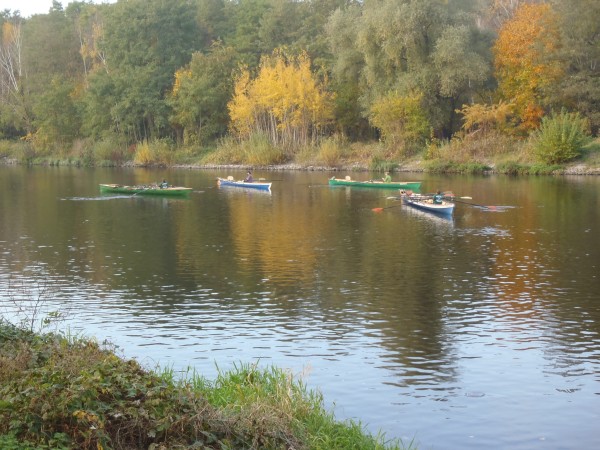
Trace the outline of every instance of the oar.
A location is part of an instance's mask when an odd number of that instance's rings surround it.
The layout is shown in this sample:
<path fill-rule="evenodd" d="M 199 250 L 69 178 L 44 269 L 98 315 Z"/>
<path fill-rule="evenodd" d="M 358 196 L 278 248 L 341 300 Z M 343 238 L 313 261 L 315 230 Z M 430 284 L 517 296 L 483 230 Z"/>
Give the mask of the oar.
<path fill-rule="evenodd" d="M 382 212 L 384 210 L 401 206 L 403 205 L 399 204 L 398 205 L 394 205 L 386 207 L 384 207 L 372 208 L 372 211 L 377 212 Z"/>
<path fill-rule="evenodd" d="M 492 210 L 497 210 L 497 206 L 491 205 L 488 206 L 484 205 L 477 204 L 470 202 L 464 202 L 459 200 L 453 199 L 452 201 L 459 203 L 465 204 L 471 206 L 487 209 Z"/>
<path fill-rule="evenodd" d="M 452 199 L 452 198 L 456 198 L 452 191 L 446 191 L 441 194 L 444 196 L 444 197 Z M 472 197 L 468 196 L 461 196 L 457 198 L 466 199 L 472 199 Z M 435 193 L 433 194 L 420 194 L 422 195 L 431 196 L 436 195 Z"/>

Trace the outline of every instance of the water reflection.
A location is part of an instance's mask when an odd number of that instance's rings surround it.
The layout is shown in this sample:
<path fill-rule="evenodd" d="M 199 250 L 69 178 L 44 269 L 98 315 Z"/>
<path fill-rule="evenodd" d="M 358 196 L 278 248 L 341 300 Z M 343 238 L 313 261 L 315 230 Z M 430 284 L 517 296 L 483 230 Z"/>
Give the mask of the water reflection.
<path fill-rule="evenodd" d="M 600 210 L 581 206 L 597 204 L 598 181 L 451 177 L 423 179 L 425 191 L 440 184 L 485 204 L 513 206 L 499 214 L 459 204 L 449 220 L 402 205 L 376 214 L 372 208 L 390 204 L 386 193 L 350 188 L 328 188 L 325 173 L 283 174 L 270 193 L 218 188 L 211 172 L 75 171 L 0 168 L 0 207 L 10 213 L 0 216 L 0 292 L 4 293 L 3 314 L 14 314 L 14 302 L 37 297 L 41 291 L 36 282 L 44 281 L 53 288 L 47 311 L 66 307 L 69 325 L 101 339 L 109 338 L 146 363 L 162 362 L 182 371 L 190 364 L 209 376 L 237 361 L 258 360 L 309 373 L 308 384 L 319 387 L 340 416 L 359 418 L 375 431 L 382 427 L 389 435 L 413 438 L 425 448 L 520 448 L 568 447 L 573 441 L 565 437 L 576 428 L 578 443 L 591 448 L 600 442 L 590 424 L 598 417 L 600 358 L 599 249 L 591 239 L 600 229 Z M 98 182 L 140 183 L 163 178 L 195 189 L 189 199 L 100 197 L 96 189 Z M 510 437 L 497 432 L 510 427 Z"/>

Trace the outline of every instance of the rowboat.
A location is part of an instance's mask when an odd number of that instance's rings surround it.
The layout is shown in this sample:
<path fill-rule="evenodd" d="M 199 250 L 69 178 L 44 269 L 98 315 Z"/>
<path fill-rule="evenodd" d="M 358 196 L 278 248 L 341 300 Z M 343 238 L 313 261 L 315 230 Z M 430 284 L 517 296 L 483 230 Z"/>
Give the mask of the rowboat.
<path fill-rule="evenodd" d="M 363 181 L 353 180 L 349 177 L 342 179 L 333 177 L 329 179 L 329 186 L 350 186 L 366 188 L 395 189 L 404 189 L 416 191 L 420 190 L 421 182 L 387 182 L 376 180 Z"/>
<path fill-rule="evenodd" d="M 250 189 L 255 189 L 269 191 L 271 190 L 271 182 L 264 182 L 260 181 L 246 182 L 242 180 L 236 181 L 231 177 L 226 178 L 217 178 L 217 182 L 219 186 L 228 187 L 238 187 Z"/>
<path fill-rule="evenodd" d="M 418 209 L 442 215 L 452 215 L 454 208 L 454 203 L 444 200 L 440 203 L 434 203 L 432 198 L 429 196 L 413 195 L 403 195 L 402 197 L 403 203 L 409 205 Z"/>
<path fill-rule="evenodd" d="M 101 193 L 123 194 L 134 195 L 150 195 L 173 196 L 187 196 L 192 190 L 192 188 L 174 186 L 163 188 L 157 185 L 141 185 L 131 186 L 115 184 L 100 184 L 100 189 Z"/>

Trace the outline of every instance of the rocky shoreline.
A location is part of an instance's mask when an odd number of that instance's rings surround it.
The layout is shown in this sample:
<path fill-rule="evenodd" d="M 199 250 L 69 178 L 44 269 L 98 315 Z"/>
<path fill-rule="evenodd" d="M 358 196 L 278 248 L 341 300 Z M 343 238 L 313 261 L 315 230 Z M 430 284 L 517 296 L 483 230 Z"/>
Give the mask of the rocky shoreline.
<path fill-rule="evenodd" d="M 195 170 L 193 169 L 220 170 L 246 170 L 250 169 L 254 170 L 273 171 L 306 171 L 329 172 L 368 172 L 372 170 L 369 167 L 357 164 L 353 164 L 345 166 L 331 167 L 323 166 L 292 164 L 271 165 L 263 166 L 236 164 L 225 165 L 207 164 L 202 165 L 194 164 L 176 164 L 171 166 L 173 168 Z M 600 175 L 600 167 L 589 167 L 583 164 L 575 164 L 556 171 L 555 170 L 554 175 Z M 417 172 L 425 173 L 426 169 L 418 163 L 414 164 L 402 165 L 391 170 L 392 173 Z M 499 173 L 493 169 L 486 172 L 489 174 Z"/>
<path fill-rule="evenodd" d="M 355 163 L 333 167 L 314 165 L 306 165 L 294 163 L 288 163 L 286 164 L 261 166 L 244 164 L 172 164 L 170 168 L 194 170 L 257 170 L 278 172 L 287 171 L 305 171 L 328 172 L 368 172 L 372 170 L 366 165 Z M 554 172 L 553 175 L 600 175 L 600 167 L 591 167 L 585 164 L 577 163 L 572 163 Z M 427 171 L 420 160 L 413 162 L 402 164 L 390 171 L 396 173 L 419 172 L 423 173 Z M 0 165 L 18 165 L 20 164 L 16 159 L 4 157 L 0 159 Z M 120 167 L 165 167 L 163 166 L 141 166 L 130 161 L 117 166 Z M 499 173 L 492 168 L 486 174 L 494 174 Z M 61 165 L 48 163 L 39 163 L 36 165 Z M 63 165 L 70 165 L 66 163 Z"/>

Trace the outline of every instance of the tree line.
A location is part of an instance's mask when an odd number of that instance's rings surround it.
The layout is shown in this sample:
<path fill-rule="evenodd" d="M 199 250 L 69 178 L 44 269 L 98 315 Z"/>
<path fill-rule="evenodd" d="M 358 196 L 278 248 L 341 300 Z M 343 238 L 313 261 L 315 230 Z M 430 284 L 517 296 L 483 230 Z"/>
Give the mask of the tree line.
<path fill-rule="evenodd" d="M 350 141 L 380 140 L 409 156 L 433 140 L 447 140 L 458 135 L 500 133 L 520 138 L 534 134 L 551 114 L 564 111 L 582 121 L 587 133 L 597 134 L 600 126 L 600 3 L 594 0 L 118 0 L 115 4 L 69 3 L 66 8 L 55 0 L 48 13 L 22 18 L 18 11 L 0 11 L 0 140 L 23 139 L 39 150 L 70 146 L 86 140 L 115 142 L 125 147 L 154 140 L 165 140 L 179 147 L 202 149 L 228 137 L 243 141 L 259 134 L 291 156 L 301 148 L 317 145 L 324 137 L 341 136 Z"/>

